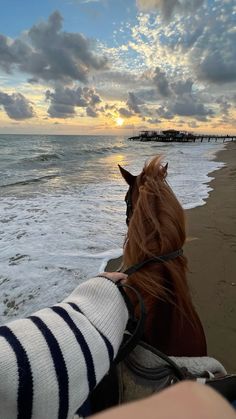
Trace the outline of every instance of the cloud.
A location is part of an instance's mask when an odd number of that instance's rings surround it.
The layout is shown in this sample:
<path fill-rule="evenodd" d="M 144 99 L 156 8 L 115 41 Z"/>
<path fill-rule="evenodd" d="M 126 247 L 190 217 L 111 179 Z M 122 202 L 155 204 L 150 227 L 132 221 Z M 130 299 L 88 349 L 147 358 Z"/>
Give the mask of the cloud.
<path fill-rule="evenodd" d="M 162 105 L 158 107 L 157 112 L 158 116 L 164 119 L 170 120 L 174 118 L 174 114 L 169 110 L 167 106 L 162 106 Z"/>
<path fill-rule="evenodd" d="M 139 84 L 141 79 L 140 75 L 139 75 L 133 71 L 129 70 L 124 70 L 122 71 L 110 69 L 109 71 L 103 70 L 102 74 L 98 75 L 98 79 L 100 82 L 103 81 L 110 81 L 111 83 L 115 83 L 124 86 L 132 86 L 137 85 Z"/>
<path fill-rule="evenodd" d="M 160 70 L 160 68 L 156 67 L 153 79 L 154 84 L 157 88 L 158 92 L 165 100 L 158 109 L 158 115 L 165 119 L 172 119 L 175 115 L 190 117 L 194 117 L 199 120 L 205 121 L 208 117 L 212 117 L 214 113 L 210 108 L 205 106 L 205 104 L 201 102 L 199 91 L 193 89 L 194 82 L 191 78 L 183 79 L 181 78 L 177 80 L 173 77 L 169 80 L 165 72 Z M 149 96 L 151 97 L 150 91 Z"/>
<path fill-rule="evenodd" d="M 27 60 L 28 60 L 31 52 L 31 48 L 29 46 L 19 39 L 14 40 L 10 40 L 5 36 L 0 34 L 0 66 L 5 72 L 10 73 L 14 68 L 14 66 L 19 66 Z"/>
<path fill-rule="evenodd" d="M 152 89 L 141 89 L 128 93 L 128 99 L 125 106 L 117 107 L 116 109 L 122 117 L 128 118 L 134 115 L 139 115 L 140 117 L 147 118 L 147 122 L 155 125 L 156 117 L 168 120 L 172 120 L 177 116 L 184 116 L 188 118 L 195 118 L 200 121 L 205 121 L 209 118 L 213 117 L 214 113 L 208 103 L 207 96 L 198 91 L 195 86 L 195 81 L 190 78 L 180 78 L 176 80 L 176 77 L 167 77 L 166 73 L 157 67 L 149 80 L 156 87 Z"/>
<path fill-rule="evenodd" d="M 141 112 L 140 106 L 143 102 L 132 92 L 129 92 L 128 94 L 128 98 L 127 103 L 129 110 L 136 114 L 140 114 Z"/>
<path fill-rule="evenodd" d="M 141 99 L 145 101 L 145 102 L 156 103 L 160 100 L 160 96 L 157 90 L 158 89 L 152 89 L 154 88 L 149 89 L 145 89 L 141 88 L 142 89 L 138 90 L 138 95 Z"/>
<path fill-rule="evenodd" d="M 127 96 L 127 91 L 132 91 L 138 89 L 142 86 L 146 87 L 150 87 L 152 84 L 151 80 L 147 78 L 143 72 L 140 72 L 135 66 L 132 62 L 132 68 L 129 63 L 129 69 L 122 69 L 122 65 L 120 70 L 115 70 L 112 68 L 109 70 L 104 70 L 99 72 L 93 77 L 93 81 L 96 85 L 98 90 L 104 99 L 111 100 L 124 101 Z M 117 63 L 113 63 L 114 68 L 117 67 L 121 67 Z"/>
<path fill-rule="evenodd" d="M 223 115 L 228 116 L 229 114 L 230 109 L 232 105 L 227 100 L 227 98 L 226 98 L 222 96 L 223 97 L 219 97 L 216 102 L 219 104 L 220 110 Z"/>
<path fill-rule="evenodd" d="M 0 91 L 0 105 L 2 105 L 9 118 L 16 120 L 23 120 L 31 118 L 34 116 L 34 113 L 32 105 L 30 103 L 22 94 L 18 93 L 14 93 L 10 95 L 6 93 Z"/>
<path fill-rule="evenodd" d="M 148 123 L 156 125 L 161 123 L 161 120 L 157 118 L 151 118 L 147 119 L 147 121 Z"/>
<path fill-rule="evenodd" d="M 132 41 L 129 45 L 139 58 L 135 57 L 136 62 L 143 68 L 153 69 L 157 66 L 162 72 L 164 68 L 167 75 L 185 73 L 185 78 L 191 77 L 203 84 L 204 82 L 207 91 L 210 83 L 218 86 L 236 82 L 236 42 L 235 19 L 235 0 L 227 0 L 223 2 L 215 0 L 208 2 L 204 1 L 180 0 L 137 0 L 139 7 L 146 11 L 151 10 L 159 11 L 169 16 L 182 8 L 182 14 L 175 15 L 174 19 L 163 23 L 158 12 L 156 16 L 142 13 L 137 17 L 138 23 L 131 28 Z M 184 13 L 190 9 L 194 10 L 194 13 Z"/>
<path fill-rule="evenodd" d="M 193 27 L 193 32 L 196 28 L 200 28 L 198 36 L 190 47 L 188 53 L 188 58 L 190 66 L 199 80 L 207 83 L 211 83 L 219 86 L 228 83 L 232 83 L 236 81 L 236 41 L 235 18 L 235 10 L 234 12 L 235 2 L 232 0 L 228 0 L 224 2 L 214 2 L 214 7 L 209 6 L 204 8 L 204 17 L 202 20 L 199 12 L 191 21 L 184 23 Z"/>
<path fill-rule="evenodd" d="M 113 38 L 113 46 L 109 40 L 109 46 L 101 41 L 97 45 L 80 33 L 64 32 L 62 16 L 56 11 L 48 19 L 34 25 L 20 37 L 12 40 L 0 34 L 0 66 L 6 74 L 23 72 L 16 81 L 24 94 L 31 94 L 35 103 L 41 100 L 42 89 L 47 91 L 48 118 L 72 118 L 77 115 L 83 117 L 89 116 L 95 118 L 102 114 L 108 119 L 120 116 L 127 119 L 133 116 L 136 121 L 146 118 L 145 124 L 154 124 L 156 120 L 172 120 L 173 125 L 182 119 L 186 125 L 192 121 L 216 121 L 223 116 L 229 121 L 233 120 L 235 111 L 234 98 L 236 75 L 236 49 L 233 6 L 234 0 L 204 2 L 191 0 L 136 0 L 141 10 L 153 10 L 158 13 L 138 13 L 135 26 L 127 21 L 122 22 L 120 29 Z M 0 81 L 9 87 L 9 77 L 5 74 Z M 28 84 L 21 83 L 23 78 L 27 79 Z M 96 90 L 89 87 L 92 83 Z M 105 56 L 109 57 L 109 66 Z M 191 8 L 195 13 L 188 13 Z M 163 17 L 170 20 L 163 22 Z"/>
<path fill-rule="evenodd" d="M 171 88 L 174 93 L 178 96 L 181 96 L 185 94 L 191 94 L 194 82 L 189 78 L 185 80 L 179 80 L 175 82 L 171 83 Z"/>
<path fill-rule="evenodd" d="M 118 109 L 120 116 L 127 118 L 131 117 L 133 114 L 134 113 L 129 110 L 123 107 L 122 107 Z"/>
<path fill-rule="evenodd" d="M 164 72 L 159 69 L 161 68 L 157 67 L 156 66 L 155 73 L 153 79 L 153 81 L 157 88 L 160 95 L 166 97 L 170 96 L 171 92 L 170 90 L 168 81 Z"/>
<path fill-rule="evenodd" d="M 63 19 L 59 12 L 54 12 L 46 22 L 42 22 L 32 27 L 25 36 L 25 41 L 18 39 L 14 40 L 10 40 L 3 35 L 0 35 L 0 67 L 5 71 L 9 73 L 16 69 L 31 75 L 33 80 L 38 79 L 46 81 L 60 81 L 66 83 L 73 81 L 77 81 L 86 82 L 88 75 L 91 70 L 98 70 L 106 68 L 107 60 L 104 56 L 98 55 L 93 51 L 95 44 L 80 33 L 71 33 L 62 31 L 62 23 Z"/>
<path fill-rule="evenodd" d="M 48 114 L 53 118 L 67 118 L 75 116 L 76 113 L 75 110 L 76 107 L 82 108 L 86 108 L 87 115 L 92 116 L 97 116 L 95 108 L 98 103 L 102 102 L 100 96 L 95 92 L 93 88 L 85 87 L 72 88 L 60 86 L 57 86 L 54 91 L 46 90 L 46 99 L 50 101 L 50 105 L 48 109 Z"/>
<path fill-rule="evenodd" d="M 177 97 L 181 97 L 187 95 L 192 95 L 194 82 L 191 78 L 184 79 L 180 78 L 176 80 L 176 76 L 172 82 L 170 77 L 170 80 L 164 71 L 162 71 L 157 66 L 154 73 L 153 79 L 152 79 L 154 84 L 157 88 L 158 92 L 162 97 L 167 99 L 172 96 Z M 150 100 L 153 97 L 155 100 L 155 94 L 149 91 L 147 97 L 149 94 Z"/>
<path fill-rule="evenodd" d="M 196 121 L 190 121 L 188 124 L 189 127 L 192 128 L 198 128 L 199 127 L 199 123 L 198 125 Z"/>
<path fill-rule="evenodd" d="M 197 65 L 197 71 L 199 75 L 200 79 L 206 80 L 217 84 L 228 83 L 236 81 L 236 44 L 232 43 L 229 51 L 219 50 L 219 46 L 215 51 L 208 50 L 205 52 L 205 56 L 200 65 Z M 236 43 L 236 36 L 234 41 Z"/>
<path fill-rule="evenodd" d="M 98 115 L 98 114 L 94 109 L 93 110 L 90 106 L 86 108 L 86 112 L 87 116 L 92 117 L 97 117 Z"/>
<path fill-rule="evenodd" d="M 136 0 L 137 7 L 143 11 L 159 11 L 166 20 L 169 20 L 175 12 L 179 12 L 185 14 L 193 12 L 197 9 L 203 4 L 203 0 Z"/>
<path fill-rule="evenodd" d="M 206 116 L 211 116 L 213 115 L 213 111 L 211 109 L 207 109 L 202 103 L 197 103 L 194 99 L 189 97 L 185 97 L 184 100 L 177 100 L 174 104 L 170 106 L 170 108 L 173 113 L 174 114 L 182 116 L 194 116 L 198 119 L 204 119 L 205 121 Z"/>

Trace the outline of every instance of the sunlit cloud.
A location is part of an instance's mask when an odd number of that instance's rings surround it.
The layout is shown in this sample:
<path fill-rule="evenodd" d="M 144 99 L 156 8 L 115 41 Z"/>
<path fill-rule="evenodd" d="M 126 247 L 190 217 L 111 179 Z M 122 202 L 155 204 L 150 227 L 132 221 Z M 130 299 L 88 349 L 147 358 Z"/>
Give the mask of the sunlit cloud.
<path fill-rule="evenodd" d="M 50 103 L 48 110 L 48 115 L 53 118 L 64 118 L 73 117 L 76 113 L 76 108 L 86 108 L 87 116 L 93 117 L 97 116 L 96 107 L 101 101 L 101 99 L 97 93 L 91 88 L 87 87 L 83 87 L 71 88 L 67 87 L 57 86 L 54 91 L 48 90 L 46 92 L 46 98 Z"/>
<path fill-rule="evenodd" d="M 173 16 L 175 12 L 183 13 L 185 14 L 194 12 L 197 9 L 203 4 L 203 0 L 136 0 L 137 5 L 140 10 L 147 11 L 159 11 L 163 15 L 164 19 L 169 19 Z"/>
<path fill-rule="evenodd" d="M 0 111 L 5 123 L 8 119 L 10 124 L 17 120 L 21 126 L 35 124 L 55 127 L 55 123 L 65 128 L 81 126 L 84 131 L 87 123 L 90 131 L 128 129 L 133 126 L 148 128 L 172 126 L 190 127 L 203 130 L 217 129 L 221 125 L 226 129 L 235 129 L 235 118 L 236 54 L 235 25 L 236 13 L 232 0 L 223 3 L 216 0 L 209 2 L 198 0 L 167 0 L 137 0 L 137 16 L 131 21 L 123 21 L 119 27 L 114 30 L 112 41 L 100 38 L 95 41 L 80 32 L 71 32 L 63 30 L 63 16 L 58 12 L 54 12 L 48 19 L 32 25 L 24 34 L 13 39 L 0 34 L 0 70 L 1 92 Z"/>

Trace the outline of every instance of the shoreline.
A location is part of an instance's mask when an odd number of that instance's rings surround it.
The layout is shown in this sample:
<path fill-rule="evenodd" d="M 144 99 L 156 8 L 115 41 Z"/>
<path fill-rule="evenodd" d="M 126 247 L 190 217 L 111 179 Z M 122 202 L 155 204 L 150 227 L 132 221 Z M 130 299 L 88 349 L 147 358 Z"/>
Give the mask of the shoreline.
<path fill-rule="evenodd" d="M 225 166 L 208 174 L 214 178 L 208 183 L 212 189 L 204 205 L 186 210 L 187 234 L 188 239 L 183 249 L 188 259 L 189 272 L 188 279 L 194 303 L 203 324 L 207 339 L 208 354 L 221 362 L 229 372 L 236 372 L 236 329 L 235 325 L 236 315 L 236 218 L 235 210 L 236 198 L 236 143 L 228 143 L 224 149 L 217 152 L 214 158 L 215 161 L 225 162 Z M 116 270 L 121 262 L 121 258 L 110 259 L 105 270 Z"/>

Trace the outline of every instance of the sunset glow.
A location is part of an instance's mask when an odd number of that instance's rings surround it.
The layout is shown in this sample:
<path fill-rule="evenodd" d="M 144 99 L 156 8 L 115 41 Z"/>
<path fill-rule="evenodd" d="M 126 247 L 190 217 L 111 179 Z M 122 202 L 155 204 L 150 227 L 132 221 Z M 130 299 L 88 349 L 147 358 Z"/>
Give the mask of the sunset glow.
<path fill-rule="evenodd" d="M 5 6 L 1 9 L 0 24 L 0 37 L 4 54 L 0 54 L 0 133 L 96 134 L 131 134 L 140 130 L 160 130 L 169 128 L 206 133 L 236 133 L 236 72 L 235 51 L 236 47 L 234 25 L 235 19 L 234 0 L 223 2 L 216 0 L 189 0 L 185 2 L 170 2 L 147 0 L 111 0 L 107 1 L 59 0 L 42 0 L 37 7 L 32 7 L 32 0 L 12 0 L 8 2 L 4 0 Z M 17 10 L 17 19 L 12 20 L 11 10 Z"/>
<path fill-rule="evenodd" d="M 124 119 L 120 118 L 117 118 L 116 121 L 117 126 L 122 126 L 124 123 Z"/>

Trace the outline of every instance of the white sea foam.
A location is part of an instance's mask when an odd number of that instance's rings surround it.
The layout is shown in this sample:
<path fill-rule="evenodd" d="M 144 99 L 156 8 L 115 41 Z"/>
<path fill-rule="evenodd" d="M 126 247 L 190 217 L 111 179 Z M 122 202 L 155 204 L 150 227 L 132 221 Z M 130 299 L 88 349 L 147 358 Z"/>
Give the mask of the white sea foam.
<path fill-rule="evenodd" d="M 53 158 L 49 164 L 50 157 L 35 159 L 37 147 L 25 178 L 26 166 L 19 166 L 19 155 L 15 167 L 14 175 L 10 173 L 13 167 L 4 163 L 2 170 L 8 173 L 7 183 L 12 182 L 13 177 L 17 180 L 23 180 L 32 176 L 46 176 L 55 172 L 59 174 L 58 178 L 49 179 L 44 183 L 38 183 L 8 189 L 4 188 L 4 195 L 0 200 L 0 260 L 1 264 L 0 287 L 1 291 L 0 312 L 0 321 L 4 322 L 16 316 L 27 315 L 38 309 L 59 301 L 69 293 L 80 282 L 104 269 L 108 260 L 121 254 L 126 229 L 124 196 L 127 188 L 119 174 L 117 162 L 135 173 L 139 173 L 145 160 L 156 154 L 164 154 L 164 159 L 169 162 L 169 182 L 185 208 L 191 208 L 199 205 L 203 205 L 211 189 L 209 182 L 212 177 L 209 173 L 221 167 L 222 163 L 215 162 L 213 158 L 216 151 L 222 148 L 222 144 L 169 144 L 161 147 L 155 143 L 131 143 L 119 138 L 93 140 L 97 147 L 94 155 L 91 143 L 82 142 L 80 146 L 80 157 L 70 161 L 74 148 L 67 157 L 69 144 L 66 149 L 61 136 L 59 148 L 57 137 L 52 140 L 48 138 L 40 140 L 40 155 L 44 154 L 44 141 L 47 146 L 48 153 L 59 156 L 65 156 L 63 160 Z M 27 144 L 25 144 L 23 159 L 27 159 Z M 73 147 L 78 146 L 75 138 Z M 31 140 L 31 147 L 36 143 Z"/>

